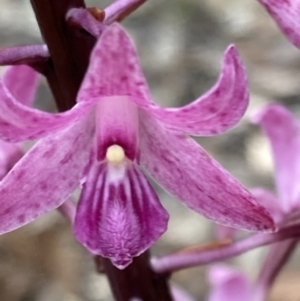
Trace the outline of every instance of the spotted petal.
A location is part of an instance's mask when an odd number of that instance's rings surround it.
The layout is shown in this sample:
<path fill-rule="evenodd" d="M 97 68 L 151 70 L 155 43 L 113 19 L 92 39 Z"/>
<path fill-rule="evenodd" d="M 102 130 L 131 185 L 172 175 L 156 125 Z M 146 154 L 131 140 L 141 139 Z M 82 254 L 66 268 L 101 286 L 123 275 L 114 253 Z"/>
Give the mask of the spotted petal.
<path fill-rule="evenodd" d="M 258 0 L 266 9 L 269 13 L 274 19 L 279 27 L 286 36 L 296 47 L 300 48 L 300 4 L 299 0 Z"/>
<path fill-rule="evenodd" d="M 224 57 L 223 65 L 220 77 L 215 86 L 206 94 L 188 105 L 181 108 L 163 108 L 155 104 L 152 100 L 145 78 L 141 69 L 137 54 L 135 47 L 130 38 L 122 28 L 118 24 L 113 24 L 104 31 L 95 48 L 91 57 L 91 62 L 79 94 L 78 100 L 83 101 L 95 96 L 128 95 L 139 106 L 163 122 L 170 128 L 182 131 L 194 135 L 211 135 L 222 132 L 230 128 L 238 122 L 243 115 L 248 105 L 249 97 L 246 74 L 243 65 L 236 49 L 232 44 L 226 51 Z M 99 70 L 106 70 L 106 72 L 99 72 Z"/>
<path fill-rule="evenodd" d="M 222 69 L 219 79 L 212 89 L 205 94 L 186 106 L 178 108 L 163 108 L 156 105 L 138 102 L 148 113 L 154 116 L 164 123 L 168 128 L 184 132 L 191 135 L 195 135 L 208 136 L 223 132 L 229 129 L 239 121 L 246 111 L 249 101 L 249 96 L 246 73 L 236 48 L 232 45 L 225 51 Z"/>
<path fill-rule="evenodd" d="M 91 61 L 79 92 L 78 99 L 79 102 L 88 100 L 92 97 L 100 98 L 102 96 L 130 96 L 138 98 L 147 103 L 151 100 L 150 94 L 147 83 L 142 72 L 136 51 L 130 38 L 120 25 L 114 24 L 104 30 L 93 51 L 90 60 Z"/>
<path fill-rule="evenodd" d="M 145 177 L 136 165 L 130 162 L 121 164 L 117 166 L 111 164 L 95 162 L 88 175 L 78 206 L 75 222 L 75 235 L 80 242 L 84 245 L 92 252 L 101 256 L 110 258 L 114 265 L 121 269 L 123 269 L 131 263 L 133 257 L 137 256 L 150 247 L 167 228 L 168 214 L 161 205 L 156 194 Z"/>
<path fill-rule="evenodd" d="M 40 77 L 38 73 L 31 68 L 25 65 L 18 65 L 16 66 L 12 66 L 7 69 L 3 77 L 3 82 L 6 87 L 17 101 L 24 104 L 24 105 L 31 106 L 33 103 L 37 88 L 38 81 Z"/>
<path fill-rule="evenodd" d="M 12 66 L 7 68 L 3 76 L 3 80 L 7 88 L 14 96 L 18 101 L 26 105 L 31 105 L 34 99 L 35 94 L 39 77 L 39 74 L 29 67 L 25 65 L 21 65 L 17 66 Z M 2 179 L 14 165 L 23 155 L 22 149 L 20 145 L 15 143 L 8 143 L 4 141 L 0 140 L 0 179 Z"/>
<path fill-rule="evenodd" d="M 300 188 L 299 184 L 300 174 L 300 126 L 298 122 L 287 109 L 279 105 L 273 104 L 265 107 L 256 113 L 252 118 L 253 122 L 258 123 L 268 138 L 271 144 L 276 172 L 275 174 L 278 194 L 281 208 L 285 211 L 289 211 L 295 206 L 300 207 Z"/>
<path fill-rule="evenodd" d="M 22 157 L 24 152 L 19 144 L 5 142 L 5 141 L 0 140 L 0 181 L 5 176 L 18 160 Z"/>
<path fill-rule="evenodd" d="M 91 116 L 86 116 L 79 122 L 75 123 L 56 134 L 42 139 L 23 157 L 0 183 L 0 234 L 13 230 L 26 224 L 45 213 L 61 205 L 66 198 L 72 193 L 79 184 L 83 170 L 88 162 L 94 130 L 94 123 Z"/>
<path fill-rule="evenodd" d="M 62 113 L 52 114 L 33 109 L 20 103 L 19 101 L 15 99 L 12 93 L 8 89 L 2 79 L 0 82 L 0 139 L 10 142 L 17 142 L 30 139 L 34 139 L 44 137 L 54 132 L 58 131 L 67 127 L 71 124 L 78 121 L 86 114 L 87 110 L 96 103 L 99 99 L 91 99 L 85 103 L 77 104 L 72 110 Z"/>
<path fill-rule="evenodd" d="M 159 184 L 189 207 L 209 218 L 224 225 L 252 230 L 265 230 L 274 228 L 272 219 L 265 209 L 257 203 L 252 195 L 235 179 L 215 161 L 193 140 L 185 135 L 166 129 L 157 121 L 152 117 L 144 113 L 141 117 L 140 163 Z"/>

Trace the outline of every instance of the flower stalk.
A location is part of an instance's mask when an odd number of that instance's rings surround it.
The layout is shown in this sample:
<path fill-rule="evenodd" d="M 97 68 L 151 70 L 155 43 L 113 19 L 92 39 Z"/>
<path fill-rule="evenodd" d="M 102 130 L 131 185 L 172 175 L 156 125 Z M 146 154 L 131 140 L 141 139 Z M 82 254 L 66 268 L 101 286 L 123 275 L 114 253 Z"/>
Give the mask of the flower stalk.
<path fill-rule="evenodd" d="M 240 240 L 228 245 L 218 247 L 212 250 L 205 250 L 190 252 L 185 252 L 183 253 L 179 252 L 159 258 L 152 258 L 152 269 L 158 273 L 169 273 L 188 268 L 211 263 L 231 258 L 240 255 L 253 249 L 289 239 L 292 238 L 300 238 L 300 229 L 299 224 L 296 224 L 282 229 L 275 233 L 255 234 L 251 235 L 248 237 Z"/>
<path fill-rule="evenodd" d="M 105 258 L 101 260 L 104 270 L 110 282 L 116 300 L 121 301 L 136 300 L 151 301 L 155 300 L 160 301 L 172 301 L 166 279 L 167 279 L 167 275 L 163 274 L 158 274 L 152 270 L 149 261 L 149 252 L 146 252 L 138 257 L 134 258 L 132 263 L 128 267 L 123 270 L 121 270 L 112 265 L 110 260 Z"/>
<path fill-rule="evenodd" d="M 90 53 L 96 40 L 94 37 L 85 32 L 80 32 L 65 22 L 65 17 L 69 9 L 74 8 L 85 8 L 85 4 L 83 0 L 68 0 L 64 1 L 38 0 L 31 0 L 32 5 L 43 37 L 48 47 L 51 58 L 53 63 L 47 72 L 46 76 L 60 111 L 64 111 L 70 109 L 75 103 L 77 93 L 87 67 Z"/>

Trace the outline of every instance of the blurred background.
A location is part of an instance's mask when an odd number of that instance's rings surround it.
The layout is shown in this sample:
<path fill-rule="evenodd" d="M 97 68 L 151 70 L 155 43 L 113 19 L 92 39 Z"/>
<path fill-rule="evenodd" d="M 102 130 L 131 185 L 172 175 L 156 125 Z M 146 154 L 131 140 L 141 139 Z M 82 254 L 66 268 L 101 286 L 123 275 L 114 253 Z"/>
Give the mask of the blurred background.
<path fill-rule="evenodd" d="M 249 114 L 258 107 L 270 101 L 276 101 L 286 104 L 300 119 L 300 51 L 293 47 L 284 37 L 264 9 L 254 0 L 209 0 L 150 0 L 130 16 L 124 23 L 136 42 L 146 76 L 148 80 L 155 100 L 163 106 L 179 106 L 191 102 L 213 85 L 219 73 L 222 55 L 227 46 L 232 43 L 236 44 L 248 71 L 251 95 L 251 103 L 246 115 L 236 127 L 223 135 L 209 138 L 197 138 L 198 142 L 226 168 L 248 187 L 265 186 L 274 190 L 272 161 L 269 146 L 259 129 L 248 123 Z M 96 273 L 93 260 L 84 248 L 74 240 L 69 223 L 57 212 L 52 212 L 27 226 L 0 237 L 0 301 L 51 301 L 55 300 L 68 301 L 113 301 L 105 276 Z M 181 205 L 179 202 L 156 187 L 164 206 L 169 210 L 171 217 L 168 230 L 153 248 L 153 254 L 159 256 L 188 245 L 203 243 L 212 240 L 215 234 L 215 225 Z M 41 38 L 29 0 L 0 0 L 0 47 L 41 43 Z M 271 292 L 270 301 L 300 301 L 299 283 L 300 275 L 299 250 L 284 269 Z M 174 274 L 171 280 L 186 289 L 198 301 L 206 300 L 209 285 L 206 276 L 207 266 L 185 270 Z M 266 250 L 259 249 L 248 253 L 229 262 L 245 271 L 251 279 L 255 279 Z M 42 82 L 36 101 L 36 106 L 47 111 L 55 111 L 55 106 L 46 84 Z M 88 5 L 103 8 L 112 1 L 86 1 Z"/>

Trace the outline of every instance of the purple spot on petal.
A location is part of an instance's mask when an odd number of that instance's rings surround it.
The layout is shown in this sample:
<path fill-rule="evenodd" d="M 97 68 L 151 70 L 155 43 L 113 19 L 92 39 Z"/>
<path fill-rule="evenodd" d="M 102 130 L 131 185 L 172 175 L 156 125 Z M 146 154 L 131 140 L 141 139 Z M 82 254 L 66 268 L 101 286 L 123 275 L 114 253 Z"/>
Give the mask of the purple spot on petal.
<path fill-rule="evenodd" d="M 208 111 L 211 113 L 216 113 L 217 112 L 217 108 L 215 107 L 212 107 L 208 108 Z"/>
<path fill-rule="evenodd" d="M 129 70 L 132 71 L 134 70 L 134 65 L 133 64 L 129 64 L 128 67 Z"/>
<path fill-rule="evenodd" d="M 48 187 L 48 183 L 46 182 L 41 182 L 39 185 L 42 190 L 47 190 Z"/>
<path fill-rule="evenodd" d="M 20 180 L 25 176 L 26 172 L 23 168 L 22 170 L 21 170 L 17 173 L 16 178 L 18 180 Z"/>
<path fill-rule="evenodd" d="M 34 117 L 31 118 L 31 122 L 33 123 L 37 123 L 38 122 L 38 118 L 34 116 Z"/>
<path fill-rule="evenodd" d="M 72 153 L 67 153 L 64 157 L 60 162 L 61 164 L 65 164 L 69 162 L 72 158 Z"/>
<path fill-rule="evenodd" d="M 40 204 L 36 203 L 34 204 L 33 204 L 29 207 L 34 210 L 38 210 L 40 208 Z"/>
<path fill-rule="evenodd" d="M 223 182 L 220 176 L 218 175 L 216 175 L 215 178 L 216 182 L 222 184 L 220 183 L 224 183 Z"/>
<path fill-rule="evenodd" d="M 20 214 L 17 218 L 17 219 L 20 223 L 24 223 L 25 221 L 25 214 Z"/>
<path fill-rule="evenodd" d="M 0 125 L 2 126 L 0 127 L 5 127 L 10 126 L 10 124 L 4 121 L 1 121 Z"/>
<path fill-rule="evenodd" d="M 124 75 L 121 77 L 121 81 L 128 81 L 128 76 Z"/>
<path fill-rule="evenodd" d="M 12 209 L 12 207 L 8 207 L 10 208 L 6 208 L 3 212 L 2 214 L 5 216 L 6 215 L 10 213 L 11 213 Z"/>
<path fill-rule="evenodd" d="M 215 90 L 214 95 L 215 97 L 219 97 L 223 89 L 219 88 L 220 89 Z"/>

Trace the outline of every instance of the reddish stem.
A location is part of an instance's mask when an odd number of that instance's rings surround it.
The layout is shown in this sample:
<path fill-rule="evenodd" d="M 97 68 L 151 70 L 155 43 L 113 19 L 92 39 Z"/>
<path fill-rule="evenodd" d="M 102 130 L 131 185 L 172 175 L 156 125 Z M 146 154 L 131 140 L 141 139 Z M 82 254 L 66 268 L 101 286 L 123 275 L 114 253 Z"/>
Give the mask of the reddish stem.
<path fill-rule="evenodd" d="M 83 0 L 31 0 L 42 35 L 48 47 L 51 58 L 53 62 L 53 70 L 49 70 L 46 75 L 60 111 L 70 109 L 75 103 L 77 93 L 89 62 L 89 55 L 95 42 L 95 38 L 84 31 L 80 31 L 69 26 L 65 20 L 66 12 L 72 8 L 84 8 L 85 4 Z"/>
<path fill-rule="evenodd" d="M 134 259 L 132 264 L 123 270 L 119 270 L 111 264 L 110 260 L 106 259 L 101 259 L 103 268 L 109 279 L 114 296 L 119 301 L 141 300 L 144 301 L 172 301 L 166 279 L 166 275 L 156 273 L 151 269 L 149 261 L 149 252 L 145 252 L 145 253 Z"/>

